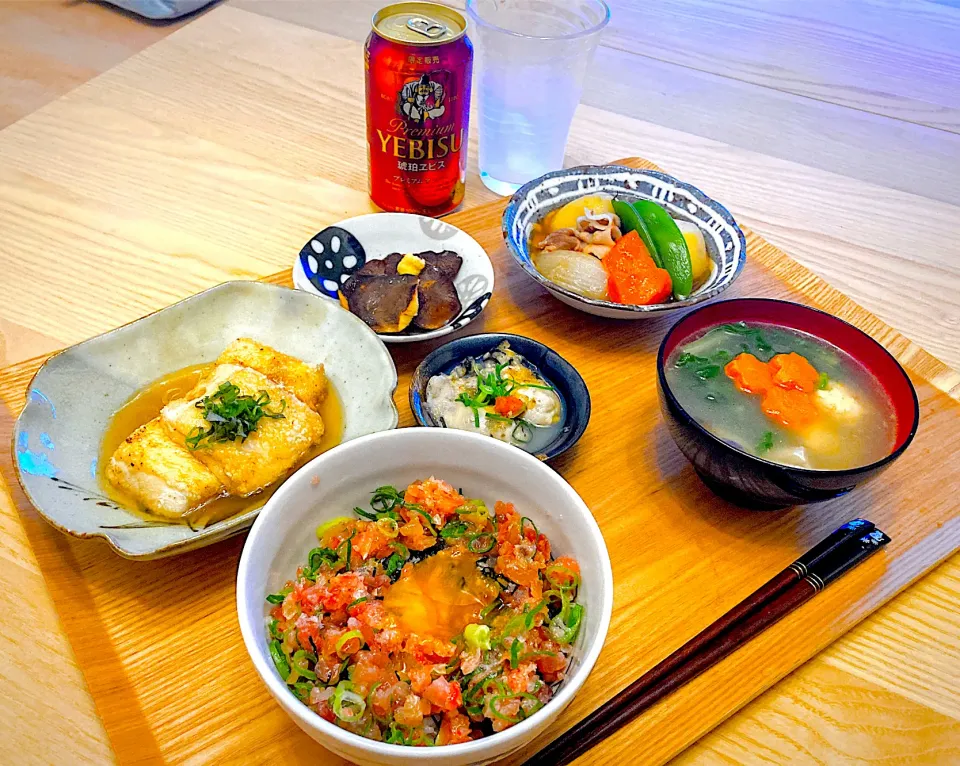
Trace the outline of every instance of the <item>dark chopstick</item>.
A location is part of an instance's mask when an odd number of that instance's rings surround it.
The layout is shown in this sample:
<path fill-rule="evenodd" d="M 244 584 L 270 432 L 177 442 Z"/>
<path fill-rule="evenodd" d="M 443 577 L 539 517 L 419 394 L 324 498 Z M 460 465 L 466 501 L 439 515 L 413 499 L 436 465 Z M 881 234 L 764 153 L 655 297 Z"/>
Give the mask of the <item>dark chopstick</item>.
<path fill-rule="evenodd" d="M 625 689 L 608 703 L 611 707 L 617 706 L 619 700 L 628 701 L 683 663 L 710 642 L 800 580 L 824 556 L 849 539 L 872 531 L 875 527 L 873 523 L 863 519 L 855 519 L 844 524 L 747 597 Z"/>
<path fill-rule="evenodd" d="M 859 519 L 844 525 L 678 650 L 638 679 L 603 706 L 563 734 L 525 762 L 523 766 L 563 766 L 588 750 L 657 702 L 728 655 L 768 627 L 794 610 L 840 576 L 889 542 L 889 538 L 872 524 Z"/>
<path fill-rule="evenodd" d="M 866 534 L 875 528 L 872 522 L 862 519 L 854 519 L 844 524 L 723 615 L 645 674 L 632 683 L 605 705 L 611 709 L 629 702 L 694 655 L 710 642 L 800 580 L 808 573 L 810 568 L 826 554 L 832 551 L 839 545 L 855 536 Z"/>

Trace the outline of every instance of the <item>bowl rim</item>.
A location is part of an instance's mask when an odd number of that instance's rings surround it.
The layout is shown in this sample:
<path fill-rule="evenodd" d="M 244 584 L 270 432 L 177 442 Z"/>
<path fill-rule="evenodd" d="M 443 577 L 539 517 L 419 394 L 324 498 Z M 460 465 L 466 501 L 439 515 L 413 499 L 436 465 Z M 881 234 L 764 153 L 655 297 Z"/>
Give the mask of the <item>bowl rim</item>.
<path fill-rule="evenodd" d="M 892 353 L 870 335 L 854 325 L 826 311 L 797 302 L 770 298 L 745 297 L 726 300 L 710 305 L 714 308 L 728 304 L 763 303 L 784 305 L 825 316 L 852 329 L 884 354 L 892 361 L 907 383 L 912 396 L 913 410 L 910 432 L 902 444 L 883 458 L 866 465 L 843 469 L 818 469 L 793 466 L 768 460 L 752 454 L 717 437 L 694 418 L 679 402 L 668 384 L 665 374 L 665 351 L 669 341 L 682 323 L 706 307 L 700 307 L 682 317 L 668 330 L 659 346 L 656 362 L 658 383 L 671 408 L 700 434 L 714 444 L 731 451 L 744 458 L 769 468 L 782 470 L 806 477 L 837 477 L 854 476 L 875 471 L 897 459 L 911 444 L 919 428 L 920 412 L 918 395 L 908 373 Z M 841 349 L 856 360 L 858 356 L 846 349 Z"/>
<path fill-rule="evenodd" d="M 467 326 L 483 312 L 492 298 L 495 288 L 495 269 L 488 253 L 473 235 L 445 219 L 431 217 L 415 213 L 388 211 L 376 211 L 353 216 L 333 222 L 322 228 L 339 227 L 363 219 L 386 216 L 399 216 L 428 222 L 432 225 L 441 224 L 448 226 L 471 241 L 484 256 L 489 283 L 486 300 L 482 302 L 480 310 L 466 318 L 462 323 L 458 324 L 468 306 L 462 309 L 460 315 L 440 328 L 412 334 L 394 333 L 378 333 L 370 328 L 373 333 L 385 343 L 413 343 L 430 340 L 446 336 Z M 339 304 L 337 300 L 321 292 L 310 282 L 303 270 L 299 250 L 291 269 L 291 279 L 296 289 Z M 316 232 L 307 240 L 307 244 L 316 237 Z M 382 260 L 386 255 L 369 259 Z M 474 260 L 480 264 L 479 257 Z M 389 228 L 389 220 L 385 225 Z"/>
<path fill-rule="evenodd" d="M 602 11 L 602 18 L 591 27 L 574 32 L 555 36 L 546 36 L 530 35 L 514 31 L 498 25 L 489 20 L 482 17 L 476 7 L 478 0 L 467 0 L 465 7 L 466 14 L 479 27 L 484 27 L 509 37 L 528 41 L 563 42 L 583 39 L 602 31 L 610 21 L 611 13 L 608 3 L 604 0 L 592 0 Z"/>
<path fill-rule="evenodd" d="M 747 253 L 746 239 L 742 230 L 726 207 L 692 185 L 660 171 L 633 168 L 625 165 L 612 164 L 608 165 L 581 165 L 549 172 L 524 184 L 513 195 L 504 210 L 501 220 L 501 232 L 508 250 L 524 271 L 551 292 L 596 308 L 620 313 L 649 314 L 660 313 L 693 306 L 711 300 L 731 286 L 737 279 L 745 266 Z M 680 301 L 645 305 L 621 304 L 606 300 L 599 300 L 585 297 L 569 290 L 544 277 L 529 261 L 523 259 L 512 239 L 510 231 L 510 223 L 516 215 L 516 210 L 534 187 L 549 179 L 568 176 L 575 170 L 606 175 L 610 172 L 627 172 L 635 175 L 651 177 L 684 189 L 703 205 L 712 209 L 736 231 L 740 246 L 739 252 L 733 272 L 727 281 L 708 290 L 694 293 Z"/>
<path fill-rule="evenodd" d="M 16 450 L 24 418 L 31 404 L 30 394 L 38 377 L 60 356 L 71 353 L 84 346 L 121 333 L 130 327 L 174 307 L 193 302 L 214 292 L 253 286 L 255 290 L 266 289 L 273 291 L 296 289 L 260 280 L 227 280 L 122 324 L 53 352 L 44 361 L 31 377 L 25 389 L 27 396 L 23 407 L 15 420 L 10 445 L 11 459 L 18 485 L 30 503 L 40 516 L 57 531 L 74 538 L 86 540 L 103 539 L 114 553 L 128 560 L 145 561 L 187 552 L 219 542 L 241 533 L 253 523 L 264 507 L 252 509 L 207 526 L 193 536 L 143 552 L 134 552 L 124 547 L 108 530 L 101 528 L 89 531 L 71 528 L 47 513 L 42 504 L 33 495 L 22 473 Z M 394 400 L 399 381 L 395 361 L 381 340 L 383 356 L 388 362 L 392 374 L 388 382 L 387 400 L 390 404 L 392 413 L 390 430 L 396 430 L 399 420 L 399 411 Z M 347 312 L 378 340 L 379 336 L 351 312 Z M 279 483 L 285 483 L 292 475 Z"/>
<path fill-rule="evenodd" d="M 592 412 L 592 403 L 588 386 L 579 371 L 559 353 L 542 342 L 532 338 L 514 333 L 489 332 L 462 336 L 437 347 L 421 360 L 415 369 L 408 388 L 408 401 L 415 420 L 421 426 L 431 428 L 443 428 L 447 430 L 457 430 L 427 422 L 422 413 L 422 408 L 417 406 L 414 398 L 420 394 L 415 385 L 424 366 L 443 349 L 453 345 L 472 340 L 488 340 L 497 344 L 505 340 L 510 341 L 519 340 L 525 343 L 531 343 L 548 353 L 553 355 L 560 361 L 561 365 L 556 365 L 564 376 L 568 376 L 582 387 L 584 395 L 583 400 L 585 411 L 582 421 L 566 438 L 569 442 L 561 449 L 546 449 L 539 453 L 529 453 L 519 447 L 512 445 L 515 449 L 543 460 L 550 460 L 568 451 L 581 439 L 587 428 Z M 569 412 L 571 406 L 568 402 L 563 401 Z"/>
<path fill-rule="evenodd" d="M 532 738 L 546 719 L 536 714 L 504 731 L 470 742 L 411 750 L 410 746 L 378 742 L 347 731 L 325 720 L 293 697 L 274 669 L 256 647 L 258 616 L 248 613 L 244 605 L 247 599 L 251 549 L 258 544 L 273 515 L 283 512 L 285 497 L 298 482 L 310 481 L 322 464 L 348 449 L 363 449 L 373 440 L 399 440 L 422 434 L 432 438 L 472 441 L 483 449 L 510 450 L 510 458 L 527 464 L 527 472 L 540 472 L 546 480 L 560 482 L 583 521 L 597 554 L 600 577 L 597 608 L 602 610 L 596 635 L 592 643 L 585 647 L 580 663 L 574 672 L 565 678 L 562 687 L 547 705 L 557 704 L 557 711 L 562 711 L 576 695 L 589 676 L 604 646 L 612 616 L 614 588 L 612 566 L 605 541 L 595 518 L 586 503 L 567 480 L 530 454 L 484 435 L 450 429 L 439 430 L 428 427 L 411 427 L 365 435 L 319 455 L 288 478 L 261 510 L 245 541 L 237 570 L 236 605 L 244 646 L 261 680 L 283 709 L 302 728 L 316 730 L 341 744 L 365 750 L 372 756 L 413 756 L 419 760 L 437 762 L 451 756 L 499 757 L 512 751 L 510 743 L 517 740 L 515 747 L 521 746 L 525 737 Z M 495 754 L 485 752 L 493 743 L 502 744 Z"/>

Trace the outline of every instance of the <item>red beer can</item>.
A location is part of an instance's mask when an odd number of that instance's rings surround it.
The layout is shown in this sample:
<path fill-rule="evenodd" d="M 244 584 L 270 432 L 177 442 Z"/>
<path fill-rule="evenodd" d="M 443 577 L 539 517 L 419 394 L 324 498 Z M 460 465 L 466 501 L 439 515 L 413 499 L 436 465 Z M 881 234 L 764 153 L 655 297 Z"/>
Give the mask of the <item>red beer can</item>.
<path fill-rule="evenodd" d="M 373 18 L 373 29 L 365 44 L 366 93 L 370 197 L 382 210 L 438 216 L 452 211 L 462 202 L 465 188 L 470 91 L 473 57 L 472 45 L 466 35 L 466 19 L 454 9 L 430 2 L 400 2 L 381 9 Z"/>

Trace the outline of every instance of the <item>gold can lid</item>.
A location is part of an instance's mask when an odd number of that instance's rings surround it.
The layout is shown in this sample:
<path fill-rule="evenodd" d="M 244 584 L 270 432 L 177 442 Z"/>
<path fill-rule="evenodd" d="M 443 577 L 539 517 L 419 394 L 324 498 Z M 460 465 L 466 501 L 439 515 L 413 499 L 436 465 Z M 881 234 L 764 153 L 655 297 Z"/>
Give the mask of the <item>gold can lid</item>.
<path fill-rule="evenodd" d="M 466 19 L 454 9 L 436 3 L 426 2 L 401 2 L 386 6 L 375 14 L 372 21 L 374 31 L 381 37 L 394 42 L 419 46 L 433 46 L 453 41 L 463 36 L 466 31 Z"/>

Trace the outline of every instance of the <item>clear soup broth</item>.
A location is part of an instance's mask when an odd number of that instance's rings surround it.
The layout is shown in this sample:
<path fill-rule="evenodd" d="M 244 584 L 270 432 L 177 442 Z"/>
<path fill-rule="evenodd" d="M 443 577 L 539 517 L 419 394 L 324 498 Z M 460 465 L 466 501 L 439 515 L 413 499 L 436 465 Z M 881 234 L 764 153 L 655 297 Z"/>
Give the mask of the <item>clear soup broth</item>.
<path fill-rule="evenodd" d="M 864 466 L 886 457 L 893 450 L 897 426 L 892 403 L 876 379 L 845 351 L 810 335 L 775 325 L 741 322 L 717 326 L 674 350 L 666 362 L 665 374 L 668 385 L 682 407 L 698 422 L 717 437 L 753 455 L 781 464 L 813 469 L 840 470 Z"/>

